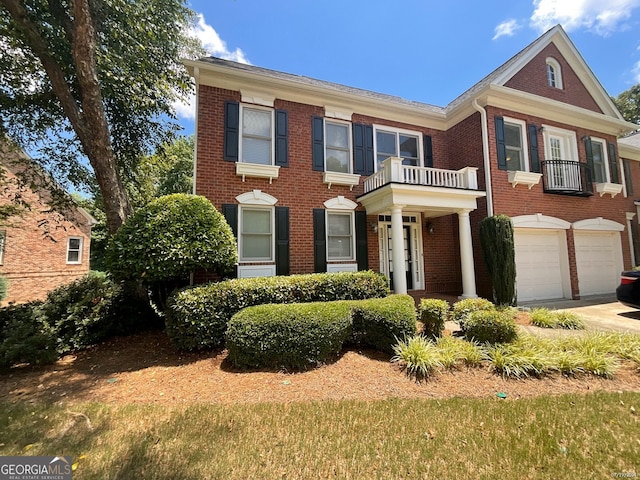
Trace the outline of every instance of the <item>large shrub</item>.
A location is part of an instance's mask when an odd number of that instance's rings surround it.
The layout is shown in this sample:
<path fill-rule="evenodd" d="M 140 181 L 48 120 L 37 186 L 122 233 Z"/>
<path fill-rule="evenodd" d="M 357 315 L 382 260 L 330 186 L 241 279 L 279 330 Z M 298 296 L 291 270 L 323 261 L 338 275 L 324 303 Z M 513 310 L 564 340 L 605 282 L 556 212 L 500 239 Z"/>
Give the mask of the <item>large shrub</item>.
<path fill-rule="evenodd" d="M 0 367 L 9 367 L 18 363 L 46 364 L 54 362 L 58 356 L 55 332 L 46 321 L 41 313 L 42 302 L 31 302 L 0 309 Z"/>
<path fill-rule="evenodd" d="M 123 280 L 139 281 L 152 287 L 162 305 L 170 291 L 177 286 L 185 285 L 191 272 L 197 269 L 203 269 L 224 275 L 233 269 L 237 261 L 236 243 L 231 229 L 224 218 L 208 200 L 201 196 L 182 194 L 174 194 L 158 198 L 141 208 L 124 223 L 110 241 L 106 254 L 106 264 L 116 279 Z"/>
<path fill-rule="evenodd" d="M 364 271 L 252 278 L 231 280 L 188 288 L 177 291 L 169 298 L 165 318 L 167 333 L 175 347 L 184 350 L 192 350 L 213 348 L 223 345 L 228 322 L 233 315 L 245 307 L 271 303 L 303 303 L 319 301 L 362 299 L 384 297 L 388 294 L 388 281 L 384 276 L 370 271 Z"/>
<path fill-rule="evenodd" d="M 465 320 L 465 326 L 464 335 L 466 340 L 482 343 L 488 343 L 492 344 L 499 343 L 508 343 L 514 341 L 517 337 L 517 327 L 512 314 L 506 311 L 476 311 L 471 313 Z"/>
<path fill-rule="evenodd" d="M 418 309 L 418 317 L 423 325 L 423 335 L 430 338 L 436 338 L 441 337 L 444 330 L 445 323 L 448 317 L 450 308 L 449 304 L 446 300 L 429 298 L 431 299 L 421 299 Z"/>
<path fill-rule="evenodd" d="M 496 305 L 516 305 L 516 279 L 515 256 L 513 225 L 510 218 L 505 215 L 497 215 L 483 219 L 480 223 L 480 241 L 486 266 L 493 286 Z"/>
<path fill-rule="evenodd" d="M 248 307 L 235 314 L 230 321 L 226 334 L 226 342 L 229 360 L 235 365 L 241 367 L 278 367 L 301 369 L 326 361 L 331 356 L 339 353 L 345 340 L 351 332 L 352 323 L 349 305 L 345 302 L 318 302 L 299 304 L 271 304 Z"/>
<path fill-rule="evenodd" d="M 121 283 L 112 281 L 107 275 L 101 272 L 90 272 L 88 275 L 66 285 L 61 286 L 50 292 L 41 307 L 41 313 L 56 335 L 58 344 L 57 349 L 60 354 L 85 348 L 113 336 L 133 333 L 157 325 L 158 321 L 152 310 L 145 305 L 140 305 L 133 296 L 124 290 Z"/>
<path fill-rule="evenodd" d="M 414 300 L 410 295 L 398 294 L 381 299 L 373 299 L 350 302 L 353 316 L 353 333 L 350 341 L 365 346 L 369 346 L 388 353 L 393 353 L 393 348 L 399 339 L 415 335 L 416 331 L 416 313 Z"/>

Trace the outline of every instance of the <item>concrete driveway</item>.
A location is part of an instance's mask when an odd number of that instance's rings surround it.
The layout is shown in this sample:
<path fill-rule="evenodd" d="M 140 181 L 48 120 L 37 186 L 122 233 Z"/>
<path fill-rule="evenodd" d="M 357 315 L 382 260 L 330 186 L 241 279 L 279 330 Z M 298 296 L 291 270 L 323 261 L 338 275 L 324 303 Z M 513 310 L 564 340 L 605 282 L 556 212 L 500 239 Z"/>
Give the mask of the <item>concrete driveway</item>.
<path fill-rule="evenodd" d="M 616 300 L 615 295 L 589 297 L 579 300 L 526 302 L 519 305 L 521 307 L 545 307 L 551 309 L 571 311 L 581 316 L 585 321 L 588 330 L 640 333 L 640 311 L 623 305 Z M 543 329 L 535 327 L 525 327 L 533 333 L 539 334 L 548 329 Z"/>

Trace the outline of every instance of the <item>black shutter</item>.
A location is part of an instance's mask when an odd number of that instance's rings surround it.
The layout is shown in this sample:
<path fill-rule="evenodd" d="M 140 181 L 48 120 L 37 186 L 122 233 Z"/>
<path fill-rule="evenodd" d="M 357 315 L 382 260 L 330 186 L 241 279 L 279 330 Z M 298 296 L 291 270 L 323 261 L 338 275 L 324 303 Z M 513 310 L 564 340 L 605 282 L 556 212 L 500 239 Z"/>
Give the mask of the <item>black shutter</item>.
<path fill-rule="evenodd" d="M 315 171 L 324 171 L 324 119 L 321 117 L 312 117 L 312 169 Z"/>
<path fill-rule="evenodd" d="M 326 246 L 325 209 L 313 209 L 314 248 L 314 270 L 316 273 L 327 272 Z"/>
<path fill-rule="evenodd" d="M 368 176 L 374 174 L 374 164 L 375 160 L 374 156 L 373 139 L 373 127 L 368 125 L 358 124 L 353 124 L 354 163 L 354 173 Z"/>
<path fill-rule="evenodd" d="M 239 136 L 239 103 L 231 101 L 227 101 L 225 105 L 224 132 L 224 153 L 223 158 L 227 161 L 238 162 Z"/>
<path fill-rule="evenodd" d="M 541 172 L 539 155 L 538 140 L 538 131 L 537 126 L 533 124 L 528 124 L 529 138 L 529 156 L 530 162 L 531 172 L 539 173 Z"/>
<path fill-rule="evenodd" d="M 368 269 L 368 252 L 367 229 L 367 216 L 365 211 L 355 211 L 356 253 L 356 258 L 359 271 Z"/>
<path fill-rule="evenodd" d="M 234 204 L 222 204 L 222 213 L 227 222 L 231 228 L 233 233 L 234 237 L 238 238 L 238 205 Z"/>
<path fill-rule="evenodd" d="M 610 178 L 611 183 L 620 183 L 619 178 L 619 171 L 615 144 L 611 143 L 608 143 L 608 154 L 610 175 L 611 179 Z"/>
<path fill-rule="evenodd" d="M 585 137 L 584 142 L 585 143 L 586 161 L 588 169 L 588 182 L 591 183 L 595 181 L 595 176 L 593 156 L 592 142 L 590 137 Z"/>
<path fill-rule="evenodd" d="M 288 167 L 288 112 L 284 110 L 275 110 L 275 117 L 276 121 L 275 126 L 275 166 Z"/>
<path fill-rule="evenodd" d="M 276 263 L 276 275 L 289 275 L 290 271 L 290 259 L 289 214 L 289 207 L 275 207 L 276 239 L 276 253 L 275 257 Z"/>
<path fill-rule="evenodd" d="M 432 141 L 432 137 L 428 135 L 424 135 L 423 139 L 424 141 L 424 154 L 425 158 L 424 167 L 433 167 L 433 160 Z"/>
<path fill-rule="evenodd" d="M 502 170 L 507 170 L 506 149 L 505 137 L 504 124 L 504 119 L 501 117 L 495 117 L 495 133 L 497 145 L 497 152 L 498 168 Z"/>

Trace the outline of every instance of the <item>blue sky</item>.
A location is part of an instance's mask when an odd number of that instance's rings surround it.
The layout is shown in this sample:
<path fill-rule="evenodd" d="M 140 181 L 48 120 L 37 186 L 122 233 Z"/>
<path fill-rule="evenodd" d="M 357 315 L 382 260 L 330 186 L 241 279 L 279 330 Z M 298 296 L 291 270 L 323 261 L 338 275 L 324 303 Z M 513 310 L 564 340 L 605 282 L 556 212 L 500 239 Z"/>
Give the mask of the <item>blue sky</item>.
<path fill-rule="evenodd" d="M 375 91 L 443 107 L 557 23 L 562 25 L 608 93 L 614 96 L 640 82 L 640 0 L 517 0 L 461 1 L 404 0 L 398 1 L 369 0 L 365 2 L 344 0 L 190 0 L 190 7 L 201 15 L 193 33 L 200 38 L 210 54 L 263 67 Z M 181 107 L 178 112 L 186 134 L 193 132 L 193 107 Z"/>

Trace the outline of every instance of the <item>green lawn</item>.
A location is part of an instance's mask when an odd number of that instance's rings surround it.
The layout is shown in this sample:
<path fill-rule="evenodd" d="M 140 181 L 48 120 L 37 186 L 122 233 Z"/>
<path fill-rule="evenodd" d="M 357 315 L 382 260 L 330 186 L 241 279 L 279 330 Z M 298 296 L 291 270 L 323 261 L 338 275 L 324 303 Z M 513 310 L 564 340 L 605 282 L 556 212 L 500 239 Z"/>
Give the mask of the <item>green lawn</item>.
<path fill-rule="evenodd" d="M 519 400 L 481 399 L 356 401 L 222 406 L 197 404 L 176 407 L 96 404 L 56 405 L 0 404 L 0 455 L 72 455 L 77 466 L 73 479 L 318 479 L 483 478 L 542 479 L 623 478 L 640 477 L 640 393 L 597 393 L 583 396 L 570 395 Z"/>

